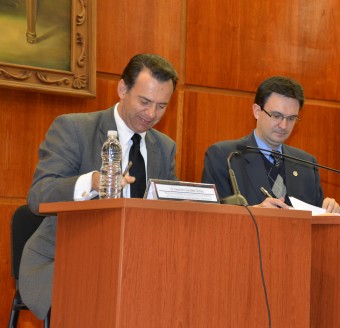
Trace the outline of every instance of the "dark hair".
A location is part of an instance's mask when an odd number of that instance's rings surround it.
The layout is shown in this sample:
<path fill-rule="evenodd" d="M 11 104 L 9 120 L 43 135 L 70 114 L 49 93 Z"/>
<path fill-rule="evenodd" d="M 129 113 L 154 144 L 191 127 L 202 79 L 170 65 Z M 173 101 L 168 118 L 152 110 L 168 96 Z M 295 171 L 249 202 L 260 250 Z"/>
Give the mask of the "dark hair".
<path fill-rule="evenodd" d="M 142 70 L 147 69 L 152 73 L 150 74 L 160 82 L 165 82 L 171 79 L 173 83 L 173 89 L 175 90 L 177 84 L 178 78 L 176 70 L 173 67 L 171 63 L 164 58 L 158 55 L 154 54 L 138 54 L 131 58 L 131 59 L 124 70 L 121 77 L 124 81 L 129 91 L 133 87 L 137 78 L 139 74 Z"/>
<path fill-rule="evenodd" d="M 290 98 L 297 99 L 299 102 L 300 111 L 304 103 L 304 92 L 302 86 L 297 82 L 290 78 L 282 76 L 273 76 L 263 81 L 257 90 L 255 97 L 255 103 L 263 108 L 268 99 L 272 93 L 276 93 Z"/>

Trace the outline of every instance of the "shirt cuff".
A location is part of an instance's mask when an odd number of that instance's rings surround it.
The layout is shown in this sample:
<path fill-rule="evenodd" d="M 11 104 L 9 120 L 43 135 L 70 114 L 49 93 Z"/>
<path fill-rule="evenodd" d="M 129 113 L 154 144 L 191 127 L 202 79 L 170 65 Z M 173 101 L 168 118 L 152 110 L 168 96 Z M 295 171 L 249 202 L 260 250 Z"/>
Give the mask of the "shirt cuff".
<path fill-rule="evenodd" d="M 80 201 L 89 200 L 97 196 L 98 196 L 98 192 L 94 190 L 90 190 L 92 189 L 92 176 L 95 171 L 93 171 L 86 174 L 79 176 L 79 177 L 75 185 L 74 194 L 74 201 Z"/>

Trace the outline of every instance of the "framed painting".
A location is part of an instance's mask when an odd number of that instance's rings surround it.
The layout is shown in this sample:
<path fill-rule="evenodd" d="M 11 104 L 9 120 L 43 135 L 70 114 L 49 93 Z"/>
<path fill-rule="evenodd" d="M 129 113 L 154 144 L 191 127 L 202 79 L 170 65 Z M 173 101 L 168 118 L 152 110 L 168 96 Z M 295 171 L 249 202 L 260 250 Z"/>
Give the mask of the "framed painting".
<path fill-rule="evenodd" d="M 42 0 L 0 0 L 0 55 L 0 87 L 18 88 L 27 90 L 76 96 L 94 97 L 96 92 L 96 31 L 95 27 L 96 13 L 95 0 L 60 0 L 56 1 Z"/>

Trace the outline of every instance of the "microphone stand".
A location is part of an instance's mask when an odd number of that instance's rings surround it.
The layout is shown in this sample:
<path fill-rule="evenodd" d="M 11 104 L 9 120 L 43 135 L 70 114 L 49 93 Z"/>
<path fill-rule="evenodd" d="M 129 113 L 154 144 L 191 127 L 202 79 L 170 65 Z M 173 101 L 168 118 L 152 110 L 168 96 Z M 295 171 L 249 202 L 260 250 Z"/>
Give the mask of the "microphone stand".
<path fill-rule="evenodd" d="M 265 149 L 257 147 L 249 146 L 247 144 L 246 149 L 260 151 L 264 151 L 269 153 L 276 154 L 280 156 L 289 158 L 299 162 L 301 162 L 314 166 L 322 168 L 338 173 L 340 173 L 340 170 L 338 170 L 322 165 L 308 161 L 292 156 L 278 152 L 279 151 L 272 151 Z"/>
<path fill-rule="evenodd" d="M 230 196 L 220 199 L 220 203 L 223 204 L 234 205 L 238 205 L 247 206 L 248 204 L 247 200 L 245 198 L 240 192 L 237 182 L 234 170 L 231 167 L 230 161 L 233 156 L 234 155 L 238 155 L 241 153 L 237 152 L 233 152 L 228 156 L 227 163 L 229 175 L 231 182 L 232 190 L 234 194 Z"/>

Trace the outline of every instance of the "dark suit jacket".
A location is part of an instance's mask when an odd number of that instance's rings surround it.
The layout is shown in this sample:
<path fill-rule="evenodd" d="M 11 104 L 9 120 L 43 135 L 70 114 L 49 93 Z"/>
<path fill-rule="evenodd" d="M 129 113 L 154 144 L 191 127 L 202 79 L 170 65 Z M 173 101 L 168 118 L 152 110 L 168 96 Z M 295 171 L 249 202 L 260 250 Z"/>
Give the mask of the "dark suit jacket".
<path fill-rule="evenodd" d="M 215 184 L 219 195 L 221 198 L 233 195 L 227 168 L 227 159 L 230 153 L 241 149 L 245 149 L 245 145 L 257 147 L 253 133 L 239 140 L 224 141 L 216 143 L 208 148 L 205 155 L 202 182 Z M 262 185 L 266 190 L 270 190 L 270 187 L 262 156 L 260 151 L 245 150 L 240 156 L 233 156 L 231 160 L 231 165 L 235 173 L 241 194 L 245 197 L 250 205 L 255 205 L 260 203 L 266 198 L 259 189 Z M 292 196 L 315 206 L 321 206 L 323 199 L 323 192 L 320 183 L 320 179 L 318 171 L 316 167 L 286 158 L 284 158 L 285 174 L 285 180 L 288 196 Z M 316 163 L 316 158 L 302 150 L 284 144 L 281 151 L 285 154 Z"/>
<path fill-rule="evenodd" d="M 80 175 L 96 170 L 100 171 L 101 163 L 101 147 L 107 137 L 107 130 L 117 130 L 114 118 L 114 107 L 107 110 L 83 114 L 70 114 L 59 116 L 53 123 L 47 133 L 45 141 L 41 145 L 39 151 L 39 162 L 35 172 L 33 182 L 28 197 L 29 206 L 35 212 L 39 212 L 39 203 L 66 201 L 72 201 L 75 183 Z M 51 304 L 51 295 L 54 263 L 56 228 L 57 221 L 56 217 L 47 217 L 26 244 L 20 265 L 19 284 L 20 293 L 24 302 L 37 317 L 43 319 L 46 315 Z M 154 129 L 150 129 L 146 134 L 145 138 L 148 160 L 147 168 L 148 178 L 171 180 L 177 179 L 175 175 L 175 161 L 176 147 L 175 142 L 165 135 Z"/>

